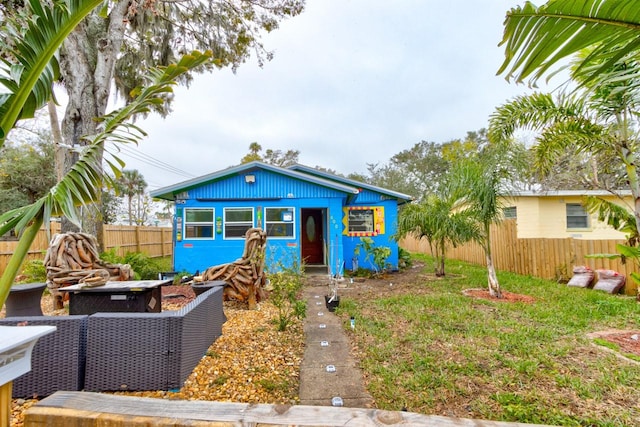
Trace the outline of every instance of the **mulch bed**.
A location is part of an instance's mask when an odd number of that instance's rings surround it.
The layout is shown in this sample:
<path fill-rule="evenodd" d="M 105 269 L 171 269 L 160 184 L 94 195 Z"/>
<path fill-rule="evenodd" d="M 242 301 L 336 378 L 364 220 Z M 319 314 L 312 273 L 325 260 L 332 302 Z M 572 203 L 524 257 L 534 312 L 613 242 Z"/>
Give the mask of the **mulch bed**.
<path fill-rule="evenodd" d="M 536 301 L 533 297 L 526 295 L 502 291 L 502 298 L 496 298 L 490 295 L 489 291 L 486 289 L 468 289 L 463 291 L 463 294 L 470 297 L 488 300 L 498 302 L 512 303 L 517 302 L 529 303 L 533 303 Z"/>

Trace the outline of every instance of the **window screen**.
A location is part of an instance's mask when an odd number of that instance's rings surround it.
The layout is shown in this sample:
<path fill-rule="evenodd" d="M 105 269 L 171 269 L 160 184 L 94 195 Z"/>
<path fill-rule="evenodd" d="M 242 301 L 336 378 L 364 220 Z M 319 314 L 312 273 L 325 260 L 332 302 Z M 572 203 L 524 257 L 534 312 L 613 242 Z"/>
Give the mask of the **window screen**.
<path fill-rule="evenodd" d="M 253 227 L 253 208 L 224 208 L 224 238 L 244 238 L 247 230 Z"/>
<path fill-rule="evenodd" d="M 566 204 L 566 221 L 568 229 L 579 228 L 588 228 L 589 226 L 588 215 L 581 204 Z"/>
<path fill-rule="evenodd" d="M 199 238 L 206 239 L 210 239 L 214 238 L 214 209 L 197 209 L 185 208 L 185 217 L 184 228 L 185 238 L 190 239 L 195 239 Z"/>
<path fill-rule="evenodd" d="M 361 209 L 355 210 L 348 210 L 348 232 L 351 233 L 363 232 L 368 233 L 372 233 L 375 231 L 374 226 L 374 209 Z"/>
<path fill-rule="evenodd" d="M 294 212 L 294 208 L 290 207 L 285 207 L 283 208 L 279 207 L 277 208 L 265 208 L 265 223 L 267 236 L 274 237 L 293 238 L 294 236 L 295 223 Z"/>

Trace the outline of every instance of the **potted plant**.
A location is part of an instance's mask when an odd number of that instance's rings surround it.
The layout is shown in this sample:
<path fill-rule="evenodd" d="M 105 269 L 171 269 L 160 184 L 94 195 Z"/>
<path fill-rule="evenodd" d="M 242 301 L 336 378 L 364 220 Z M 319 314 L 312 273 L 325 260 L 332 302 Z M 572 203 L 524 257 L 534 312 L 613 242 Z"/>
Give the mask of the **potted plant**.
<path fill-rule="evenodd" d="M 329 291 L 330 289 L 329 295 L 325 295 L 325 301 L 327 309 L 331 312 L 335 311 L 336 307 L 338 307 L 340 302 L 340 298 L 337 291 L 338 289 L 338 281 L 335 276 L 331 276 L 329 284 Z"/>

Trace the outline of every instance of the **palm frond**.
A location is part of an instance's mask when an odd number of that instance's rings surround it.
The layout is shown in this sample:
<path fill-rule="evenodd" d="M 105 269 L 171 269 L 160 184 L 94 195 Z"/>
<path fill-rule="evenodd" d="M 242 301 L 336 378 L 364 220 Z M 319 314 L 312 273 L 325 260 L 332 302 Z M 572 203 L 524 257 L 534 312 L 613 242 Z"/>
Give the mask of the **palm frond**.
<path fill-rule="evenodd" d="M 518 129 L 540 130 L 553 123 L 564 120 L 583 116 L 585 112 L 585 103 L 580 99 L 569 95 L 561 94 L 555 100 L 551 94 L 535 92 L 531 94 L 518 96 L 496 109 L 490 118 L 488 133 L 489 140 L 493 143 L 498 143 L 508 141 Z"/>
<path fill-rule="evenodd" d="M 640 239 L 640 234 L 636 226 L 636 221 L 634 215 L 629 209 L 598 197 L 590 196 L 585 198 L 585 210 L 591 214 L 597 214 L 598 220 L 603 222 L 617 230 L 626 234 L 627 238 L 627 243 L 631 246 L 636 246 Z"/>
<path fill-rule="evenodd" d="M 6 60 L 2 61 L 0 83 L 9 92 L 0 97 L 0 146 L 3 145 L 6 135 L 19 119 L 33 117 L 35 111 L 45 105 L 51 95 L 52 85 L 59 73 L 57 60 L 55 54 L 68 34 L 96 7 L 105 0 L 77 0 L 57 1 L 50 7 L 38 0 L 28 0 L 32 14 L 22 38 L 18 41 L 12 53 L 18 59 L 18 63 L 10 63 Z"/>
<path fill-rule="evenodd" d="M 556 72 L 563 67 L 562 61 L 586 48 L 591 49 L 590 53 L 572 71 L 574 76 L 580 76 L 580 81 L 590 81 L 603 71 L 612 69 L 614 65 L 637 56 L 640 49 L 640 10 L 634 0 L 586 0 L 582 1 L 568 0 L 553 0 L 542 6 L 538 7 L 527 1 L 524 6 L 511 9 L 507 14 L 504 26 L 504 36 L 500 45 L 505 46 L 505 59 L 497 74 L 505 74 L 506 79 L 521 82 L 528 78 L 530 86 L 535 86 L 536 82 L 553 67 L 557 67 Z"/>
<path fill-rule="evenodd" d="M 211 58 L 211 52 L 202 53 L 196 51 L 182 57 L 177 64 L 151 70 L 147 80 L 149 85 L 137 90 L 135 99 L 128 105 L 112 112 L 99 119 L 101 130 L 98 134 L 86 137 L 88 144 L 81 149 L 79 158 L 62 180 L 40 199 L 31 205 L 7 212 L 0 216 L 0 233 L 13 229 L 20 232 L 37 216 L 46 224 L 51 216 L 64 216 L 79 225 L 79 217 L 76 207 L 98 201 L 104 182 L 112 184 L 110 175 L 102 173 L 103 152 L 107 154 L 104 160 L 117 178 L 124 164 L 116 155 L 116 151 L 103 150 L 107 142 L 118 144 L 136 143 L 146 135 L 142 129 L 126 121 L 136 115 L 149 110 L 151 106 L 163 100 L 161 95 L 171 91 L 179 75 L 203 64 Z"/>

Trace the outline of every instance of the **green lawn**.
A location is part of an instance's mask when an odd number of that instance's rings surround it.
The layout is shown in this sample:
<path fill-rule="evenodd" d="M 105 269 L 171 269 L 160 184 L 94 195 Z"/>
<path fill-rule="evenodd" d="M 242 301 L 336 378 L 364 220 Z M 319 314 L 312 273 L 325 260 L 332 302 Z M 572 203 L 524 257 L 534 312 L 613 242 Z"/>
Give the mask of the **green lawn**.
<path fill-rule="evenodd" d="M 587 333 L 611 328 L 640 330 L 640 304 L 630 297 L 609 295 L 596 291 L 572 288 L 554 282 L 502 272 L 498 276 L 503 290 L 533 296 L 537 302 L 530 304 L 489 301 L 463 296 L 462 289 L 486 287 L 486 268 L 448 260 L 447 271 L 451 277 L 437 279 L 430 275 L 432 263 L 430 259 L 417 255 L 413 258 L 428 265 L 412 284 L 395 284 L 391 293 L 386 282 L 364 282 L 374 287 L 372 293 L 343 291 L 339 312 L 359 352 L 368 387 L 379 408 L 398 410 L 402 408 L 421 413 L 484 419 L 567 425 L 617 426 L 624 425 L 640 425 L 640 364 L 625 361 L 596 346 L 586 337 Z M 352 332 L 348 325 L 349 316 L 356 316 L 357 328 Z"/>

